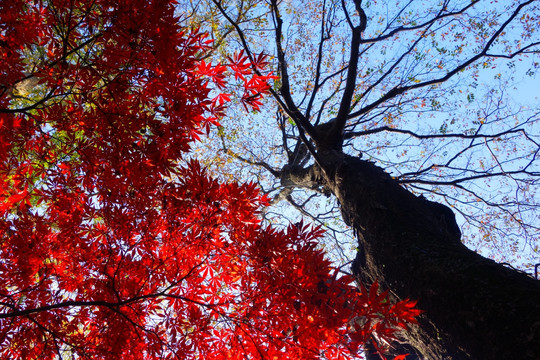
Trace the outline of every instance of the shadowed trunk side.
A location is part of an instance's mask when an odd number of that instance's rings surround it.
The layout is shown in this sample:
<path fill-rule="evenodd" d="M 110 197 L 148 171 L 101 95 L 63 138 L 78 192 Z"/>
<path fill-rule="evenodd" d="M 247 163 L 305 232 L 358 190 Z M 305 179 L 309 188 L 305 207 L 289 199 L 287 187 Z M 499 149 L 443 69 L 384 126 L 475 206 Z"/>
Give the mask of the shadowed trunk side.
<path fill-rule="evenodd" d="M 343 220 L 355 230 L 358 240 L 358 253 L 353 265 L 353 271 L 359 280 L 366 284 L 378 280 L 382 288 L 389 288 L 394 300 L 408 298 L 418 300 L 418 307 L 426 312 L 419 318 L 419 324 L 403 335 L 406 342 L 414 347 L 426 359 L 540 359 L 540 283 L 524 274 L 511 270 L 468 249 L 460 241 L 460 235 L 451 210 L 443 205 L 434 203 L 407 191 L 381 169 L 372 163 L 334 151 L 319 153 L 325 171 L 316 166 L 291 177 L 298 185 L 318 183 L 334 194 L 341 204 Z"/>

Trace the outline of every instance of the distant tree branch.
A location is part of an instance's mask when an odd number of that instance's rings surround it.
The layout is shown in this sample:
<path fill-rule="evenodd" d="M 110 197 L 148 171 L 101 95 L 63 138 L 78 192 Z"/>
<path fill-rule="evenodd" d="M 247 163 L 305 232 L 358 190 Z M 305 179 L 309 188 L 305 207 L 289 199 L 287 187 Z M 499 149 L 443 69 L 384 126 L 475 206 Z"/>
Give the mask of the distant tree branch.
<path fill-rule="evenodd" d="M 468 139 L 489 138 L 499 138 L 506 135 L 520 133 L 524 135 L 527 135 L 523 129 L 514 129 L 492 134 L 485 134 L 481 133 L 475 134 L 454 133 L 428 134 L 418 134 L 410 130 L 388 127 L 390 126 L 384 126 L 361 131 L 351 131 L 346 133 L 344 137 L 346 139 L 385 132 L 396 133 L 408 135 L 418 139 L 454 138 Z"/>
<path fill-rule="evenodd" d="M 222 149 L 229 155 L 245 163 L 250 165 L 262 167 L 263 168 L 270 172 L 273 176 L 278 177 L 280 176 L 280 171 L 277 170 L 273 168 L 268 164 L 266 162 L 260 161 L 254 161 L 246 158 L 230 149 L 225 142 L 224 136 L 220 136 L 221 141 L 222 145 Z"/>
<path fill-rule="evenodd" d="M 372 110 L 387 101 L 399 95 L 412 90 L 429 86 L 440 84 L 445 82 L 480 59 L 487 56 L 490 47 L 503 32 L 506 28 L 518 15 L 524 7 L 534 2 L 536 0 L 530 0 L 519 5 L 515 10 L 499 28 L 495 32 L 486 43 L 483 48 L 477 55 L 473 56 L 459 65 L 442 77 L 404 86 L 397 85 L 377 100 L 359 110 L 348 115 L 349 119 L 362 115 Z M 494 57 L 494 55 L 489 55 L 490 57 Z"/>
<path fill-rule="evenodd" d="M 313 103 L 320 88 L 322 84 L 320 82 L 322 61 L 323 57 L 323 53 L 324 43 L 329 37 L 324 35 L 326 31 L 325 28 L 326 2 L 324 0 L 323 9 L 323 14 L 320 27 L 320 38 L 318 46 L 317 59 L 315 75 L 314 80 L 314 87 L 306 108 L 306 118 L 310 120 L 310 115 Z"/>
<path fill-rule="evenodd" d="M 403 179 L 401 175 L 398 181 L 403 184 L 415 183 L 418 184 L 441 185 L 451 185 L 455 186 L 468 181 L 486 178 L 523 174 L 536 177 L 540 176 L 540 172 L 532 171 L 534 172 L 523 170 L 517 170 L 513 171 L 508 171 L 493 173 L 484 173 L 472 176 L 460 177 L 459 179 L 449 180 L 429 180 L 414 178 L 416 179 Z"/>
<path fill-rule="evenodd" d="M 285 53 L 283 49 L 281 40 L 283 36 L 282 27 L 283 21 L 280 15 L 277 2 L 276 0 L 272 0 L 271 2 L 273 18 L 275 25 L 275 42 L 277 50 L 277 54 L 279 67 L 279 71 L 281 76 L 281 86 L 280 93 L 287 107 L 286 110 L 289 114 L 307 133 L 311 137 L 315 139 L 317 138 L 313 127 L 307 118 L 300 111 L 292 98 L 289 78 L 287 62 L 285 58 Z"/>
<path fill-rule="evenodd" d="M 475 5 L 479 1 L 471 1 L 471 3 L 457 11 L 447 13 L 443 14 L 445 7 L 444 3 L 438 15 L 427 21 L 423 23 L 413 26 L 407 27 L 401 26 L 391 31 L 385 35 L 381 35 L 375 38 L 368 39 L 364 39 L 360 42 L 363 44 L 367 44 L 379 42 L 390 38 L 402 32 L 406 32 L 418 30 L 433 24 L 438 21 L 445 18 L 452 17 L 462 14 Z"/>

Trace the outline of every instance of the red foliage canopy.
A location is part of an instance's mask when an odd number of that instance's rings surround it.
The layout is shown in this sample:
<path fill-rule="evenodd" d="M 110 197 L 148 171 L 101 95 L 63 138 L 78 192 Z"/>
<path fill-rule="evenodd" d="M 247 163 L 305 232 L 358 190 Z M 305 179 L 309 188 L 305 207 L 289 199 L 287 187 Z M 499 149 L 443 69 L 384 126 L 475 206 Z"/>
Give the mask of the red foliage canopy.
<path fill-rule="evenodd" d="M 227 64 L 209 64 L 199 59 L 212 43 L 196 30 L 182 29 L 172 1 L 51 0 L 47 1 L 12 0 L 0 2 L 0 258 L 0 357 L 12 359 L 58 359 L 71 356 L 82 359 L 138 359 L 197 358 L 211 359 L 278 358 L 347 358 L 375 330 L 388 339 L 418 313 L 407 302 L 391 305 L 375 291 L 358 293 L 348 276 L 339 277 L 314 242 L 322 231 L 299 224 L 284 232 L 261 226 L 257 210 L 265 202 L 253 184 L 222 184 L 208 177 L 197 162 L 188 160 L 190 144 L 221 115 L 228 100 L 226 78 L 233 76 L 244 83 L 244 93 L 239 96 L 247 107 L 257 109 L 272 77 L 255 74 L 265 66 L 263 54 L 252 64 L 240 53 Z"/>

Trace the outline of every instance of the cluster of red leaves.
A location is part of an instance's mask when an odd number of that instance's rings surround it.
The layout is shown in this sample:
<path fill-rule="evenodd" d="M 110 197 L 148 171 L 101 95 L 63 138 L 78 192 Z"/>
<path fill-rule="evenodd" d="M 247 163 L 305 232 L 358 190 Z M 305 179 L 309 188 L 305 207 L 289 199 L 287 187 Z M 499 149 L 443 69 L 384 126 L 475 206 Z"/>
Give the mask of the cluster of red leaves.
<path fill-rule="evenodd" d="M 270 88 L 268 81 L 278 78 L 271 73 L 266 75 L 261 75 L 268 63 L 266 54 L 260 54 L 251 59 L 242 51 L 236 53 L 231 57 L 228 57 L 228 63 L 224 65 L 220 64 L 213 65 L 204 61 L 200 62 L 198 73 L 210 79 L 220 90 L 224 90 L 227 84 L 226 79 L 227 70 L 230 70 L 236 80 L 240 81 L 243 87 L 243 93 L 240 99 L 246 110 L 252 109 L 259 112 L 263 95 L 268 93 Z M 220 92 L 212 101 L 212 112 L 222 116 L 227 102 L 230 101 L 230 94 Z"/>
<path fill-rule="evenodd" d="M 381 356 L 387 351 L 390 344 L 397 339 L 397 333 L 402 330 L 409 330 L 408 324 L 417 323 L 416 317 L 422 313 L 422 311 L 414 308 L 416 301 L 404 300 L 394 303 L 389 302 L 388 297 L 388 290 L 379 293 L 379 283 L 374 281 L 369 290 L 365 288 L 363 284 L 360 284 L 360 294 L 358 298 L 358 304 L 354 307 L 356 316 L 351 322 L 350 338 L 356 343 L 364 341 L 368 337 L 372 336 L 374 341 L 372 343 Z M 394 360 L 404 359 L 406 355 L 400 355 Z"/>
<path fill-rule="evenodd" d="M 257 57 L 249 70 L 244 55 L 239 54 L 226 65 L 211 65 L 199 60 L 210 44 L 203 34 L 181 28 L 172 1 L 51 0 L 47 1 L 14 0 L 0 4 L 0 175 L 0 357 L 12 359 L 48 359 L 70 357 L 85 359 L 133 359 L 202 358 L 206 359 L 265 358 L 346 358 L 375 331 L 391 336 L 381 320 L 375 328 L 357 330 L 349 337 L 348 332 L 357 317 L 383 312 L 381 304 L 362 297 L 351 284 L 351 277 L 338 277 L 314 241 L 322 232 L 299 224 L 283 232 L 261 226 L 257 211 L 265 202 L 253 184 L 223 184 L 209 178 L 197 162 L 187 160 L 191 143 L 206 127 L 214 123 L 229 98 L 222 93 L 210 100 L 211 84 L 224 89 L 227 71 L 245 83 L 245 105 L 256 109 L 271 77 L 260 75 L 265 56 Z M 392 308 L 391 313 L 398 323 L 387 323 L 391 328 L 414 319 L 409 303 Z M 34 85 L 23 94 L 17 89 L 29 78 Z"/>

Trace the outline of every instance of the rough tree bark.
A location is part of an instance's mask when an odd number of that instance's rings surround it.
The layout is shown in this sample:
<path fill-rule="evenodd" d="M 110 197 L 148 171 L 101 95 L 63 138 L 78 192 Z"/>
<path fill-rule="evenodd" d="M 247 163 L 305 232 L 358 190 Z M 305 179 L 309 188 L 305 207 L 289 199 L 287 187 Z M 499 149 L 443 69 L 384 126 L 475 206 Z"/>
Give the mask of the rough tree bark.
<path fill-rule="evenodd" d="M 318 184 L 337 196 L 345 222 L 355 230 L 358 240 L 358 253 L 352 270 L 361 282 L 369 284 L 376 280 L 397 299 L 409 298 L 418 300 L 418 307 L 426 312 L 419 318 L 419 325 L 404 335 L 404 341 L 415 349 L 422 359 L 540 359 L 540 282 L 521 273 L 511 270 L 468 249 L 460 242 L 460 234 L 451 209 L 413 195 L 373 163 L 346 155 L 339 151 L 328 151 L 317 154 L 322 167 L 315 165 L 308 169 L 290 169 L 282 180 L 299 186 L 312 188 Z"/>

